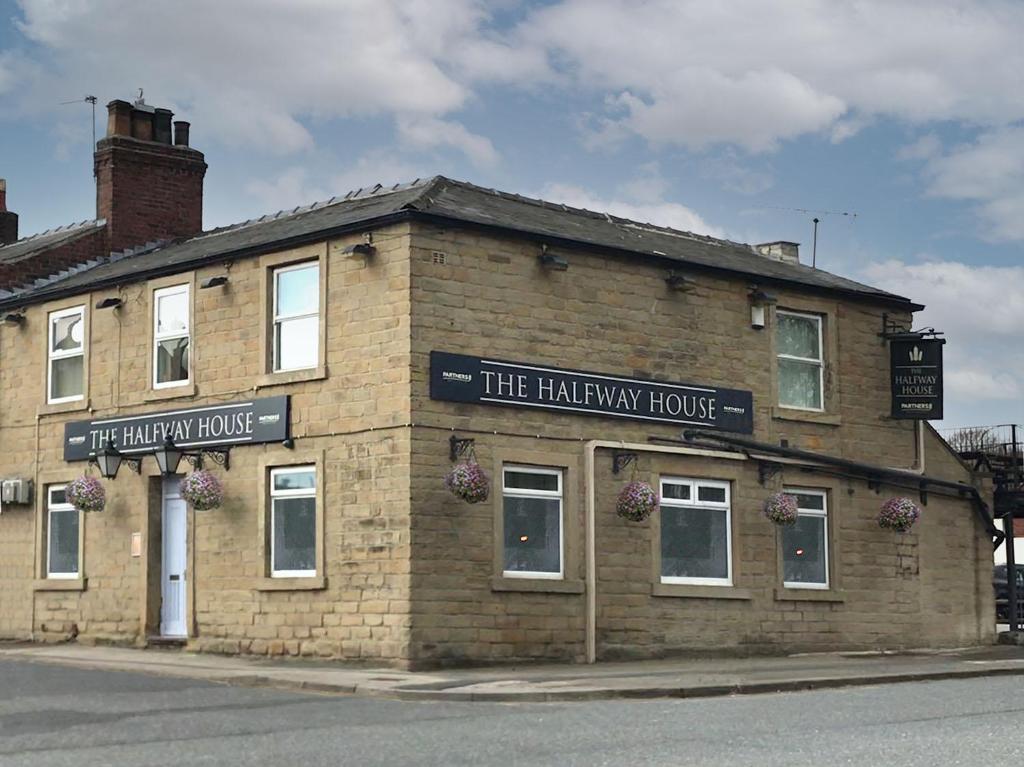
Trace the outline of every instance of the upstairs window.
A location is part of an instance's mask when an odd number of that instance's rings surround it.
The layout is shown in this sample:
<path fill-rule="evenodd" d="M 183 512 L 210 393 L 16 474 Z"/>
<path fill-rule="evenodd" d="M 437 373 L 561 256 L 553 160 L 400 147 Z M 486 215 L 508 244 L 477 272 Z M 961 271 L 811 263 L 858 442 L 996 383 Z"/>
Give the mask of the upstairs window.
<path fill-rule="evenodd" d="M 824 394 L 823 385 L 822 318 L 817 315 L 780 311 L 776 312 L 779 406 L 814 411 L 823 411 Z"/>
<path fill-rule="evenodd" d="M 190 287 L 186 284 L 157 290 L 153 293 L 154 307 L 154 384 L 155 389 L 184 384 L 190 380 Z"/>
<path fill-rule="evenodd" d="M 84 305 L 50 313 L 48 321 L 48 394 L 47 399 L 49 403 L 59 403 L 81 400 L 84 395 Z"/>
<path fill-rule="evenodd" d="M 273 371 L 277 372 L 316 368 L 319 362 L 319 296 L 319 262 L 308 262 L 273 270 Z"/>

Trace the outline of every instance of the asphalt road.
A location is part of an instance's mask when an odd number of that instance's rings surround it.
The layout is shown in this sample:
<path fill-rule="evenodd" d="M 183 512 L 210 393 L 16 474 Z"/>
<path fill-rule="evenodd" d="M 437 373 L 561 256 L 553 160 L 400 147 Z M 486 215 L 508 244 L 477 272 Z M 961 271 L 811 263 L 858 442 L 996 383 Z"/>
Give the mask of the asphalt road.
<path fill-rule="evenodd" d="M 904 684 L 825 691 L 696 700 L 624 701 L 560 704 L 421 703 L 292 693 L 125 673 L 85 670 L 19 661 L 0 661 L 0 766 L 181 765 L 317 767 L 321 765 L 461 765 L 515 767 L 522 765 L 623 765 L 782 766 L 862 765 L 866 767 L 977 765 L 1018 762 L 1024 752 L 1024 680 L 1012 677 Z"/>

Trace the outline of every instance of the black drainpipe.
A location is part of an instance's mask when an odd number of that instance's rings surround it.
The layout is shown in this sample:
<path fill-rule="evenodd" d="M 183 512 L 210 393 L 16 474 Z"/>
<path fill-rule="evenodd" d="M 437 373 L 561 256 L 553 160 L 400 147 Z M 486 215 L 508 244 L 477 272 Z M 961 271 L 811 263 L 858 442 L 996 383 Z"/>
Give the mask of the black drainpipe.
<path fill-rule="evenodd" d="M 664 440 L 658 437 L 658 441 L 680 442 L 692 444 L 699 440 L 707 440 L 753 451 L 814 462 L 842 469 L 858 478 L 905 487 L 915 487 L 921 494 L 932 488 L 939 488 L 956 491 L 959 496 L 969 498 L 974 509 L 983 523 L 987 532 L 992 536 L 995 549 L 1005 540 L 1005 533 L 996 527 L 988 505 L 975 487 L 966 484 L 844 459 L 794 448 L 783 447 L 739 437 L 696 429 L 688 429 L 683 432 L 683 440 Z M 813 470 L 813 466 L 802 467 Z"/>

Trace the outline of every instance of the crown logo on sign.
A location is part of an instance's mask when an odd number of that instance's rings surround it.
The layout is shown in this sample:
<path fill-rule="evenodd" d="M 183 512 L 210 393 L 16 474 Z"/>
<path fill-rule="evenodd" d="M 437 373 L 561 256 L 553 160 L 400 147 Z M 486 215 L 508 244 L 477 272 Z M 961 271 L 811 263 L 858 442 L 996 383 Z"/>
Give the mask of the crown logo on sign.
<path fill-rule="evenodd" d="M 923 352 L 915 345 L 909 353 L 909 357 L 912 362 L 921 362 L 923 359 Z"/>

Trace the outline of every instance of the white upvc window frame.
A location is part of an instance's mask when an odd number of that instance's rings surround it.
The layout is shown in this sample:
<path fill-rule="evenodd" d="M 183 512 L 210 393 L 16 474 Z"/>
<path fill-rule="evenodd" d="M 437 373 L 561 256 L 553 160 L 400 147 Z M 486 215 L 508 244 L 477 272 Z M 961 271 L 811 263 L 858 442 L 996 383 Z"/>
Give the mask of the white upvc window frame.
<path fill-rule="evenodd" d="M 80 401 L 84 399 L 86 370 L 85 361 L 86 345 L 87 341 L 85 323 L 85 304 L 55 311 L 49 313 L 47 319 L 47 364 L 46 391 L 48 404 L 57 404 Z M 53 397 L 53 363 L 57 360 L 69 359 L 76 357 L 82 357 L 82 371 L 81 394 L 64 397 Z M 77 351 L 59 350 L 54 351 L 54 330 L 58 319 L 78 314 L 82 327 L 82 341 Z"/>
<path fill-rule="evenodd" d="M 51 542 L 53 526 L 52 517 L 54 512 L 64 513 L 73 512 L 78 515 L 78 524 L 80 528 L 82 521 L 81 514 L 71 503 L 55 503 L 51 500 L 54 492 L 67 490 L 65 484 L 46 486 L 46 528 L 47 534 L 45 543 L 46 579 L 75 580 L 80 577 L 81 569 L 81 551 L 78 541 L 76 541 L 76 570 L 72 572 L 56 573 L 51 571 Z M 81 540 L 80 532 L 77 540 Z"/>
<path fill-rule="evenodd" d="M 275 534 L 276 500 L 291 498 L 312 498 L 314 502 L 314 526 L 319 523 L 316 505 L 318 503 L 317 490 L 319 479 L 317 475 L 317 467 L 314 463 L 289 466 L 275 467 L 270 470 L 270 512 L 269 519 L 270 573 L 272 578 L 293 578 L 316 577 L 318 570 L 275 570 L 276 539 Z M 288 474 L 305 474 L 312 473 L 314 481 L 312 487 L 284 490 L 275 490 L 275 477 Z M 319 532 L 314 527 L 314 547 L 318 546 Z M 316 548 L 314 548 L 314 561 L 316 561 Z"/>
<path fill-rule="evenodd" d="M 297 367 L 281 367 L 279 363 L 280 351 L 278 344 L 278 326 L 281 322 L 319 317 L 323 308 L 320 303 L 319 281 L 323 278 L 321 262 L 318 258 L 284 266 L 275 267 L 271 269 L 272 296 L 271 341 L 272 373 L 278 373 L 314 369 L 318 368 L 321 351 L 320 347 L 321 339 L 318 329 L 317 336 L 317 352 L 311 364 Z M 317 306 L 316 311 L 293 314 L 278 314 L 278 295 L 279 275 L 292 271 L 297 271 L 316 267 L 318 277 Z"/>
<path fill-rule="evenodd" d="M 153 305 L 153 360 L 152 364 L 153 376 L 152 384 L 154 389 L 172 388 L 186 385 L 191 382 L 193 369 L 192 360 L 191 315 L 191 302 L 192 298 L 190 286 L 187 282 L 179 285 L 171 286 L 154 290 L 152 295 Z M 161 341 L 175 340 L 182 338 L 188 338 L 188 353 L 189 357 L 187 378 L 164 382 L 158 382 L 159 366 L 159 345 Z M 187 298 L 185 319 L 186 323 L 185 332 L 159 332 L 160 310 L 160 297 L 175 295 L 183 292 Z"/>
<path fill-rule="evenodd" d="M 776 374 L 778 381 L 778 401 L 779 407 L 810 412 L 824 412 L 825 408 L 824 373 L 824 324 L 822 315 L 782 309 L 776 309 L 776 324 L 780 316 L 790 316 L 813 320 L 817 325 L 818 355 L 817 359 L 777 353 L 777 360 L 787 360 L 816 365 L 818 370 L 818 384 L 820 407 L 816 408 L 803 407 L 790 404 L 784 404 L 781 400 L 782 393 L 780 368 L 776 365 Z"/>
<path fill-rule="evenodd" d="M 502 466 L 502 507 L 501 511 L 502 531 L 502 577 L 556 580 L 563 580 L 565 571 L 565 525 L 564 470 L 560 468 L 545 467 L 517 464 L 507 464 Z M 545 499 L 557 499 L 559 503 L 558 527 L 559 543 L 559 568 L 557 572 L 508 570 L 504 569 L 505 556 L 504 539 L 505 518 L 504 501 L 506 497 Z M 556 491 L 510 488 L 506 487 L 506 476 L 509 471 L 558 477 L 558 487 Z"/>
<path fill-rule="evenodd" d="M 698 511 L 725 512 L 727 574 L 725 578 L 666 576 L 662 574 L 661 545 L 659 540 L 658 555 L 658 573 L 661 584 L 693 585 L 725 587 L 732 587 L 734 578 L 731 499 L 731 485 L 730 481 L 699 478 L 669 476 L 660 478 L 660 507 L 678 508 Z M 700 486 L 724 489 L 725 500 L 721 502 L 699 500 L 699 490 Z M 684 485 L 690 488 L 689 499 L 667 498 L 664 491 L 666 485 Z"/>
<path fill-rule="evenodd" d="M 783 581 L 784 588 L 803 589 L 827 590 L 831 589 L 830 580 L 830 541 L 828 507 L 829 507 L 827 490 L 819 488 L 788 487 L 783 489 L 783 493 L 796 496 L 803 495 L 819 496 L 822 500 L 822 509 L 810 509 L 798 506 L 798 517 L 803 516 L 822 518 L 823 524 L 824 582 L 819 583 L 796 581 Z M 783 549 L 783 574 L 785 571 L 785 562 Z M 780 541 L 785 540 L 780 535 Z"/>

